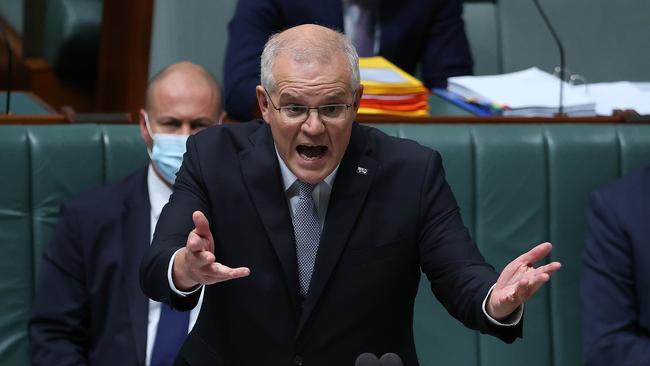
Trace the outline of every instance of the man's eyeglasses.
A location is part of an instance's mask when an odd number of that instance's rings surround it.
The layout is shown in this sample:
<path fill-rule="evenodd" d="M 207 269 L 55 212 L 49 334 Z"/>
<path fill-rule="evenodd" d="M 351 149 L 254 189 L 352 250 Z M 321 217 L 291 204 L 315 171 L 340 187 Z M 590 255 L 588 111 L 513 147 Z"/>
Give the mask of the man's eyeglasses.
<path fill-rule="evenodd" d="M 323 122 L 339 122 L 345 119 L 347 110 L 353 105 L 351 104 L 329 104 L 316 107 L 309 107 L 302 105 L 293 104 L 284 106 L 276 107 L 268 91 L 264 88 L 266 94 L 273 108 L 278 111 L 286 122 L 293 123 L 302 123 L 308 119 L 311 110 L 316 110 L 318 115 Z"/>

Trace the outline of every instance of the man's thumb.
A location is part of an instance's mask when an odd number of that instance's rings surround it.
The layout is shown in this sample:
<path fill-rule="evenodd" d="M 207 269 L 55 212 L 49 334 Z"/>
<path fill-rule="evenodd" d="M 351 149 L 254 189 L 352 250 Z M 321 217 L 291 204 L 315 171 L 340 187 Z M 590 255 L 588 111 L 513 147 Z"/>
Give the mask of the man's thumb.
<path fill-rule="evenodd" d="M 194 232 L 198 235 L 205 238 L 209 238 L 211 234 L 210 233 L 209 223 L 205 215 L 200 211 L 195 211 L 192 215 L 193 223 L 194 221 L 195 228 Z"/>

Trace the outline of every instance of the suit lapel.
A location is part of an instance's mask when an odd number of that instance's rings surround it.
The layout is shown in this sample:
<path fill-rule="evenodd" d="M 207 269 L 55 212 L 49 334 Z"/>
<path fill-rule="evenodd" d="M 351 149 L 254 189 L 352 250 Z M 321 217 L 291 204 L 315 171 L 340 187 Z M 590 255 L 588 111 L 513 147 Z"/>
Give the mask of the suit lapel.
<path fill-rule="evenodd" d="M 148 300 L 140 290 L 139 272 L 140 262 L 150 244 L 150 207 L 146 176 L 148 170 L 144 169 L 143 174 L 137 176 L 138 180 L 131 188 L 125 200 L 122 231 L 122 255 L 125 266 L 124 279 L 127 292 L 128 309 L 133 331 L 138 364 L 144 365 L 145 361 L 148 315 Z"/>
<path fill-rule="evenodd" d="M 375 174 L 379 166 L 379 162 L 364 154 L 368 130 L 361 128 L 355 124 L 347 151 L 341 162 L 332 190 L 327 213 L 308 296 L 305 301 L 296 337 L 298 336 L 308 318 L 316 305 L 328 282 L 348 241 L 349 236 L 355 225 L 357 218 L 361 211 Z"/>
<path fill-rule="evenodd" d="M 251 148 L 243 151 L 239 155 L 245 184 L 281 265 L 286 285 L 289 292 L 294 310 L 298 312 L 301 304 L 297 274 L 297 263 L 292 225 L 273 142 L 269 126 L 265 124 L 255 131 L 250 138 L 252 144 Z"/>

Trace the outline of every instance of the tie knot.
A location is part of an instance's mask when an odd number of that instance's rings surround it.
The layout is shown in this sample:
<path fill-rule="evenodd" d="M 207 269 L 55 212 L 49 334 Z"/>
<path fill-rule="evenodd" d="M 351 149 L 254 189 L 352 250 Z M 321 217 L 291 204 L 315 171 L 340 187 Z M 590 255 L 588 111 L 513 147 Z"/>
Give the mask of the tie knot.
<path fill-rule="evenodd" d="M 315 187 L 315 185 L 297 180 L 297 183 L 299 191 L 299 198 L 303 199 L 307 199 L 311 200 L 312 198 L 312 193 Z"/>

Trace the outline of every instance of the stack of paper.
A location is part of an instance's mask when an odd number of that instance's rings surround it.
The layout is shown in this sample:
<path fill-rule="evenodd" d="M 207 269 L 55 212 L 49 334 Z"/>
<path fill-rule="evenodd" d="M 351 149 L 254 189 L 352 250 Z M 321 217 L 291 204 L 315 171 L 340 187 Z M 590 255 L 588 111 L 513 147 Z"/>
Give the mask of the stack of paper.
<path fill-rule="evenodd" d="M 375 115 L 418 116 L 428 116 L 428 90 L 424 87 L 423 83 L 380 56 L 375 57 L 360 58 L 360 65 L 361 83 L 365 89 L 360 105 L 359 114 Z"/>
<path fill-rule="evenodd" d="M 623 110 L 634 110 L 641 115 L 650 115 L 650 88 L 644 87 L 644 83 L 637 83 L 623 81 L 619 82 L 601 83 L 589 84 L 586 86 L 588 94 L 596 101 L 596 111 L 598 115 L 611 116 L 616 109 Z"/>
<path fill-rule="evenodd" d="M 469 102 L 489 106 L 507 116 L 552 116 L 559 111 L 559 95 L 560 83 L 559 79 L 537 68 L 533 67 L 525 70 L 501 75 L 452 77 L 448 79 L 448 91 L 464 98 Z M 565 83 L 563 94 L 563 111 L 570 116 L 592 116 L 596 114 L 594 98 L 590 97 L 584 85 L 575 86 Z"/>

